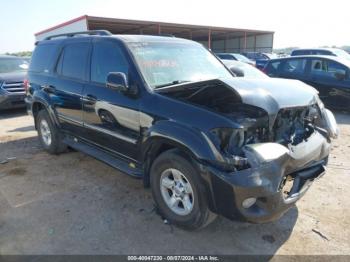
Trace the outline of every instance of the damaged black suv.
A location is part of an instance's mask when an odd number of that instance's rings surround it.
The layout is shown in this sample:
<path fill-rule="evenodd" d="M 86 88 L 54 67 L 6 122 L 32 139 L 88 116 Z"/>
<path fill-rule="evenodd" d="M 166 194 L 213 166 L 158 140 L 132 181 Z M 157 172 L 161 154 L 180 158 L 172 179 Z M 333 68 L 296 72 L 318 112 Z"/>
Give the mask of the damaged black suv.
<path fill-rule="evenodd" d="M 30 65 L 26 100 L 29 112 L 33 115 L 41 144 L 49 152 L 55 154 L 64 152 L 68 146 L 88 154 L 136 178 L 142 178 L 145 186 L 150 187 L 159 211 L 169 222 L 188 229 L 196 229 L 205 226 L 219 214 L 231 219 L 254 222 L 265 222 L 277 219 L 305 193 L 314 180 L 324 174 L 330 149 L 331 139 L 337 137 L 338 131 L 334 116 L 320 101 L 315 89 L 299 81 L 267 78 L 257 80 L 237 78 L 211 53 L 198 43 L 173 37 L 133 35 L 112 35 L 106 31 L 90 31 L 50 37 L 37 43 Z"/>

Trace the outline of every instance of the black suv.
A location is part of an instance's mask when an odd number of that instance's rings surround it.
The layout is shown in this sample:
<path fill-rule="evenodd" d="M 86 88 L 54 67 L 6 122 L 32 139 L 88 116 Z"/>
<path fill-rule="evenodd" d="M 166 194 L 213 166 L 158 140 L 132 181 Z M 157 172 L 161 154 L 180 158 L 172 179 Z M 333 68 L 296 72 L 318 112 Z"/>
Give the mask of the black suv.
<path fill-rule="evenodd" d="M 337 137 L 337 125 L 331 112 L 324 108 L 314 89 L 298 81 L 269 79 L 254 80 L 234 77 L 228 69 L 212 54 L 199 43 L 173 37 L 134 35 L 112 35 L 105 31 L 90 31 L 50 37 L 37 43 L 30 65 L 27 103 L 29 111 L 33 116 L 42 146 L 49 152 L 54 154 L 64 152 L 67 146 L 86 153 L 136 178 L 142 178 L 145 186 L 150 186 L 160 214 L 170 222 L 188 229 L 194 229 L 206 226 L 218 213 L 228 218 L 253 222 L 264 222 L 277 219 L 303 195 L 313 180 L 323 175 L 330 149 L 330 138 Z"/>
<path fill-rule="evenodd" d="M 14 56 L 0 55 L 0 110 L 5 109 L 20 108 L 20 107 L 24 108 L 25 106 L 24 97 L 25 99 L 25 90 L 24 81 L 27 69 L 28 69 L 28 63 L 25 59 L 18 57 Z"/>

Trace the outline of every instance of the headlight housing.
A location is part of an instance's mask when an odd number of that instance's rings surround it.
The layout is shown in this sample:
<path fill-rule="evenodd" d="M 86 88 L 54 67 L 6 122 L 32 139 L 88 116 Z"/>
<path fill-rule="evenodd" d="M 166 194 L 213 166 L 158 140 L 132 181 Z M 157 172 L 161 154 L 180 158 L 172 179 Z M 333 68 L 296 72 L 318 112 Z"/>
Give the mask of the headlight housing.
<path fill-rule="evenodd" d="M 338 137 L 339 135 L 339 130 L 337 124 L 337 123 L 333 114 L 331 111 L 325 108 L 322 112 L 323 112 L 323 117 L 325 121 L 327 131 L 328 131 L 330 137 L 334 139 Z"/>
<path fill-rule="evenodd" d="M 216 147 L 222 154 L 228 164 L 239 167 L 245 166 L 247 163 L 247 159 L 244 157 L 242 149 L 245 141 L 245 133 L 243 129 L 221 128 L 215 128 L 210 131 L 211 139 Z"/>

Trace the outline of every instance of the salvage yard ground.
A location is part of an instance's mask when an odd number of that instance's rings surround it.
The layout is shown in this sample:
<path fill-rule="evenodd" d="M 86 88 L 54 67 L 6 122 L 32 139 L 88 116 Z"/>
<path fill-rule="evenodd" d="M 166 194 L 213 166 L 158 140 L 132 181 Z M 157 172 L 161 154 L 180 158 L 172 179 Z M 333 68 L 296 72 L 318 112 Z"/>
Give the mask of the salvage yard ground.
<path fill-rule="evenodd" d="M 164 223 L 160 216 L 155 212 L 150 190 L 143 188 L 142 181 L 131 178 L 88 156 L 78 152 L 70 152 L 56 156 L 50 155 L 43 151 L 38 142 L 32 119 L 23 111 L 0 113 L 0 255 L 7 254 L 264 254 L 268 255 L 279 254 L 315 255 L 322 254 L 350 254 L 350 115 L 336 113 L 342 136 L 334 143 L 327 174 L 315 183 L 302 200 L 277 222 L 258 225 L 234 222 L 220 218 L 203 230 L 196 232 L 187 232 Z"/>

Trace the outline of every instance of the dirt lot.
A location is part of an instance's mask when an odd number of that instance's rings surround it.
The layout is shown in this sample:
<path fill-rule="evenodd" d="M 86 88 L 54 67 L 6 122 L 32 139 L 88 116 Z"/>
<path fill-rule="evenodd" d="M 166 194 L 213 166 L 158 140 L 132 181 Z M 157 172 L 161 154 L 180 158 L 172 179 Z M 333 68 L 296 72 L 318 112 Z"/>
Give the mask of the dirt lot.
<path fill-rule="evenodd" d="M 129 177 L 90 157 L 78 152 L 71 152 L 56 156 L 49 155 L 42 150 L 38 143 L 32 120 L 24 111 L 0 114 L 0 161 L 9 158 L 7 163 L 0 164 L 0 254 L 170 254 L 309 254 L 350 254 L 350 142 L 350 116 L 338 113 L 337 119 L 341 129 L 341 138 L 335 141 L 327 174 L 315 183 L 303 199 L 282 218 L 277 222 L 259 225 L 239 223 L 220 218 L 204 230 L 197 232 L 187 232 L 165 224 L 155 211 L 150 191 L 143 189 L 142 182 Z"/>

